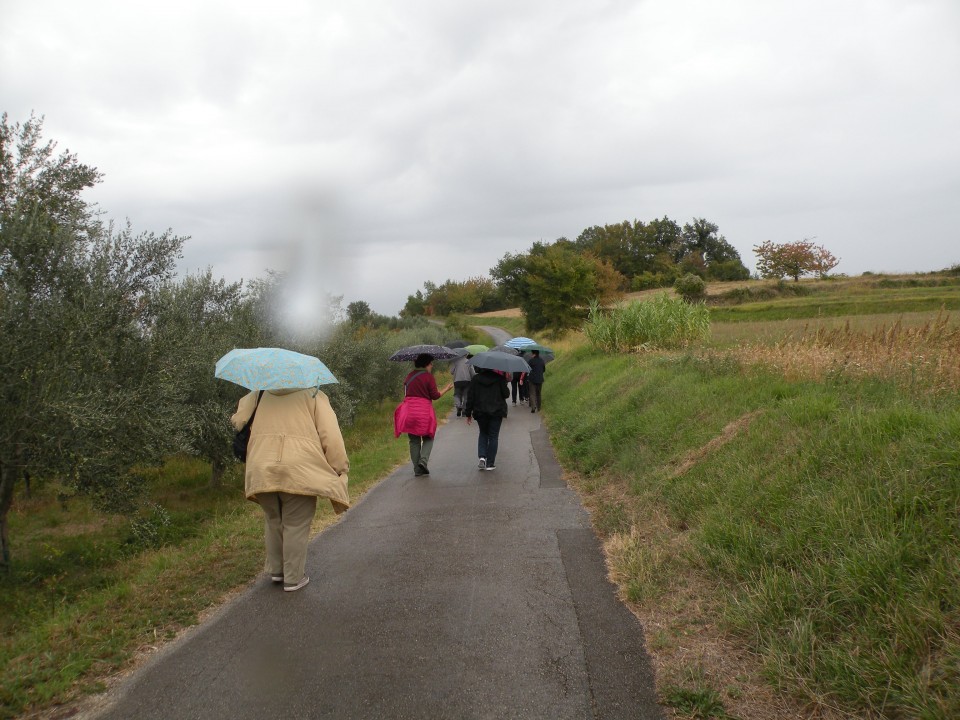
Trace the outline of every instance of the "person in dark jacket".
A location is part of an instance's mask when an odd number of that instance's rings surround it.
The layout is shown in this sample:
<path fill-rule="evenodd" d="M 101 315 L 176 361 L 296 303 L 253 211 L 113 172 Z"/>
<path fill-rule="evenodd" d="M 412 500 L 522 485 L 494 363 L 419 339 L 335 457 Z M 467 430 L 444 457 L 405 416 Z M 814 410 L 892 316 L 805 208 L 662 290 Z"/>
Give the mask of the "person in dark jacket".
<path fill-rule="evenodd" d="M 507 415 L 507 405 L 506 400 L 510 395 L 507 379 L 495 371 L 482 368 L 471 380 L 464 412 L 468 425 L 475 418 L 479 429 L 478 448 L 478 469 L 491 471 L 495 469 L 499 432 L 503 420 Z"/>
<path fill-rule="evenodd" d="M 529 387 L 529 404 L 531 409 L 531 413 L 541 410 L 542 396 L 542 386 L 544 382 L 545 365 L 545 361 L 541 358 L 538 350 L 533 350 L 529 359 L 528 363 L 531 369 L 527 379 Z"/>

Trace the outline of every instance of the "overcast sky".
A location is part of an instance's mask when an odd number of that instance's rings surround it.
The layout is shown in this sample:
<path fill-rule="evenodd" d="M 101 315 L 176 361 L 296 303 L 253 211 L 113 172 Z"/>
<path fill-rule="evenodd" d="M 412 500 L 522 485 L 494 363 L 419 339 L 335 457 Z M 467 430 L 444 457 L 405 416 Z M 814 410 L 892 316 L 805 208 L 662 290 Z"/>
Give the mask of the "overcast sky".
<path fill-rule="evenodd" d="M 0 107 L 13 122 L 44 115 L 44 136 L 104 173 L 103 183 L 86 197 L 119 221 L 129 218 L 136 232 L 166 230 L 187 236 L 181 272 L 212 270 L 228 280 L 254 279 L 274 268 L 310 279 L 309 285 L 393 316 L 423 283 L 485 275 L 506 252 L 525 252 L 536 240 L 574 239 L 588 226 L 668 216 L 681 224 L 700 216 L 714 222 L 752 270 L 754 244 L 815 238 L 842 260 L 835 272 L 936 270 L 960 262 L 960 5 L 957 0 L 712 0 L 461 2 L 445 0 L 210 1 L 0 0 Z"/>

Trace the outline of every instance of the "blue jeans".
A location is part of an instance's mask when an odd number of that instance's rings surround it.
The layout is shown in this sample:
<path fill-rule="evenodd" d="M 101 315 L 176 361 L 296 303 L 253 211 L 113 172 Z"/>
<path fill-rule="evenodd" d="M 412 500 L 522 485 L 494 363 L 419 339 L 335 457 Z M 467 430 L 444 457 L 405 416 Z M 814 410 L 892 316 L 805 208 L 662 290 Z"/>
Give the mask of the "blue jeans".
<path fill-rule="evenodd" d="M 494 466 L 498 447 L 498 438 L 503 418 L 499 416 L 478 415 L 480 416 L 474 416 L 479 430 L 478 445 L 478 458 L 485 458 L 487 467 Z"/>

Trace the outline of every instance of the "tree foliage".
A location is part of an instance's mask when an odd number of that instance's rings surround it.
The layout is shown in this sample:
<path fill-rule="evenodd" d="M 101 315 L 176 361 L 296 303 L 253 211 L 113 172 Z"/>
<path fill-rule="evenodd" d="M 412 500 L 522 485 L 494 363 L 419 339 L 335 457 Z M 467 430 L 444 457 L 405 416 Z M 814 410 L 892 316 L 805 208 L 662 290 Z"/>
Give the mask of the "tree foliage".
<path fill-rule="evenodd" d="M 183 240 L 169 233 L 134 235 L 129 226 L 119 229 L 101 223 L 94 209 L 81 199 L 81 192 L 99 182 L 100 174 L 67 152 L 56 156 L 54 142 L 42 143 L 42 120 L 32 116 L 24 123 L 11 124 L 5 113 L 0 120 L 0 369 L 5 382 L 0 398 L 0 532 L 4 565 L 10 561 L 6 522 L 16 483 L 26 474 L 59 476 L 68 487 L 89 494 L 103 504 L 128 501 L 137 478 L 130 469 L 140 462 L 154 461 L 177 446 L 181 436 L 173 403 L 166 402 L 174 387 L 173 360 L 164 357 L 148 334 L 159 290 L 172 276 Z"/>
<path fill-rule="evenodd" d="M 551 245 L 536 242 L 527 255 L 512 255 L 490 272 L 495 276 L 504 271 L 512 274 L 510 294 L 516 299 L 525 316 L 527 328 L 532 331 L 547 329 L 557 332 L 579 326 L 586 314 L 589 303 L 595 300 L 605 304 L 617 297 L 624 284 L 624 278 L 611 264 L 589 253 L 581 252 L 576 244 L 563 238 Z"/>
<path fill-rule="evenodd" d="M 798 281 L 802 276 L 815 274 L 821 278 L 826 277 L 829 272 L 839 264 L 839 260 L 822 245 L 816 245 L 808 239 L 797 242 L 778 244 L 768 240 L 753 249 L 757 257 L 757 271 L 761 277 L 771 279 L 781 279 L 786 276 Z"/>
<path fill-rule="evenodd" d="M 441 285 L 430 282 L 424 282 L 424 292 L 418 291 L 415 295 L 409 296 L 401 315 L 409 317 L 419 315 L 438 316 L 489 311 L 504 307 L 503 296 L 492 279 L 482 277 L 473 277 L 463 281 L 448 280 Z"/>

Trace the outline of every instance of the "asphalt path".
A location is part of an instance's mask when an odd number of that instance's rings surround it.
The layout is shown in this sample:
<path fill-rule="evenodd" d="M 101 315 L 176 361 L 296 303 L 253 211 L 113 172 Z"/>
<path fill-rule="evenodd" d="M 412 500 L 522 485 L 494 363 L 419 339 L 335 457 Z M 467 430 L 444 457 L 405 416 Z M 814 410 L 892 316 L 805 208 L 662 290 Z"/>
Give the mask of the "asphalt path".
<path fill-rule="evenodd" d="M 518 404 L 503 423 L 496 471 L 481 471 L 476 468 L 477 428 L 452 414 L 438 431 L 429 476 L 414 477 L 410 464 L 398 469 L 311 543 L 307 568 L 311 583 L 299 592 L 284 593 L 264 576 L 211 618 L 159 653 L 115 691 L 95 716 L 102 719 L 320 718 L 663 718 L 654 698 L 653 680 L 639 623 L 615 597 L 598 544 L 576 494 L 565 486 L 539 415 Z"/>

